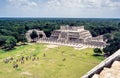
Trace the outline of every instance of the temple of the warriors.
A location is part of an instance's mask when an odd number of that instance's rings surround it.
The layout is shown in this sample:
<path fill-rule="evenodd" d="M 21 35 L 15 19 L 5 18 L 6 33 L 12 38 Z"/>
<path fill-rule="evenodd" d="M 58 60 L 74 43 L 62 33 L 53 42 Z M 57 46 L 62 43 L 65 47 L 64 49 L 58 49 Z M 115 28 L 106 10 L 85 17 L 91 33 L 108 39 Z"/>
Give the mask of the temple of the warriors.
<path fill-rule="evenodd" d="M 92 37 L 91 33 L 87 30 L 84 29 L 84 26 L 80 26 L 78 27 L 74 26 L 70 26 L 66 25 L 67 26 L 61 26 L 59 30 L 57 30 L 53 31 L 50 38 L 52 39 L 56 39 L 58 41 L 67 42 L 74 41 L 79 42 L 80 41 L 84 41 L 89 38 L 93 38 Z"/>
<path fill-rule="evenodd" d="M 103 48 L 107 45 L 105 41 L 103 41 L 103 36 L 101 35 L 96 37 L 92 37 L 92 36 L 89 30 L 84 29 L 84 26 L 72 26 L 67 25 L 63 26 L 60 26 L 60 29 L 56 30 L 53 31 L 50 37 L 46 37 L 45 33 L 42 31 L 36 29 L 30 30 L 26 33 L 26 37 L 29 43 L 30 42 L 33 40 L 30 38 L 30 33 L 31 35 L 32 31 L 36 31 L 38 35 L 38 38 L 36 38 L 36 41 L 40 43 L 46 43 L 53 44 L 62 45 L 71 46 L 75 47 L 75 46 L 79 47 L 88 46 L 86 47 L 97 48 L 95 47 L 99 48 Z"/>

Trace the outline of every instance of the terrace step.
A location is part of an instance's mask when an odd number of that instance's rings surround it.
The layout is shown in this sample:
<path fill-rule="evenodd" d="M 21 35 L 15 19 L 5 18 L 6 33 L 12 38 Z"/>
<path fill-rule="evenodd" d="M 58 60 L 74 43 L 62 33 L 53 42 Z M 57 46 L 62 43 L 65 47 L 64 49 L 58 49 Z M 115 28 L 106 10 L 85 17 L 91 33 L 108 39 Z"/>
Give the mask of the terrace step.
<path fill-rule="evenodd" d="M 92 78 L 99 78 L 99 74 L 94 74 Z"/>
<path fill-rule="evenodd" d="M 120 61 L 114 61 L 110 68 L 106 68 L 106 67 L 100 72 L 101 73 L 96 75 L 95 73 L 92 78 L 120 78 Z"/>
<path fill-rule="evenodd" d="M 116 61 L 112 64 L 111 68 L 113 69 L 120 70 L 120 61 Z"/>

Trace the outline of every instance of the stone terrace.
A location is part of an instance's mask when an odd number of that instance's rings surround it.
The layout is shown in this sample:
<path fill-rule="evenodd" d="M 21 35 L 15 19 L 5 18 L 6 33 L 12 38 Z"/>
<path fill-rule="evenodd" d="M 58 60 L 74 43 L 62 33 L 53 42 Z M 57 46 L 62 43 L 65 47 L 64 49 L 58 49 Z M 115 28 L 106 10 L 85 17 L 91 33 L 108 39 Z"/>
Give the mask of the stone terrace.
<path fill-rule="evenodd" d="M 91 70 L 82 77 L 83 78 L 120 78 L 120 48 L 119 50 L 109 57 L 107 58 L 98 65 Z"/>

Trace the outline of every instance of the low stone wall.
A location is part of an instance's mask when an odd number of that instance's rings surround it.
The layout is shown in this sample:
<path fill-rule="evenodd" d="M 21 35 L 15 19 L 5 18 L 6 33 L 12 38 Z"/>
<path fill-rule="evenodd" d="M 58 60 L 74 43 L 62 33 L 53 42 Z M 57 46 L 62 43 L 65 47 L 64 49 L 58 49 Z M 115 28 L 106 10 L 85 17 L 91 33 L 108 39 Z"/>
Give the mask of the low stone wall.
<path fill-rule="evenodd" d="M 99 74 L 101 70 L 105 67 L 107 67 L 112 66 L 110 65 L 114 62 L 113 61 L 118 59 L 119 56 L 120 58 L 120 49 L 117 51 L 112 55 L 107 58 L 98 65 L 92 69 L 87 73 L 83 76 L 80 78 L 90 78 L 95 74 Z"/>

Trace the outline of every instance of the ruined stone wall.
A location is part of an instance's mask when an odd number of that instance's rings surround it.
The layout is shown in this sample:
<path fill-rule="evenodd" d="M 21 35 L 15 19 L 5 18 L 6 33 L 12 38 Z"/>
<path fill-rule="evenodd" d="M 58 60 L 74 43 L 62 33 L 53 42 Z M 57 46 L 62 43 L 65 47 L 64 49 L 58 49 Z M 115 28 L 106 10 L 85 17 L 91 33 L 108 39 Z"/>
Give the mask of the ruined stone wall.
<path fill-rule="evenodd" d="M 84 26 L 72 26 L 66 25 L 64 26 L 60 26 L 60 30 L 69 30 L 76 31 L 80 31 L 84 30 Z"/>
<path fill-rule="evenodd" d="M 41 38 L 46 38 L 46 36 L 44 32 L 36 29 L 34 29 L 27 31 L 26 34 L 27 41 L 29 42 L 33 41 L 30 36 L 30 35 L 33 31 L 37 31 L 36 32 L 38 36 L 36 39 L 36 41 L 40 39 Z M 43 37 L 40 36 L 41 34 L 42 36 Z"/>

